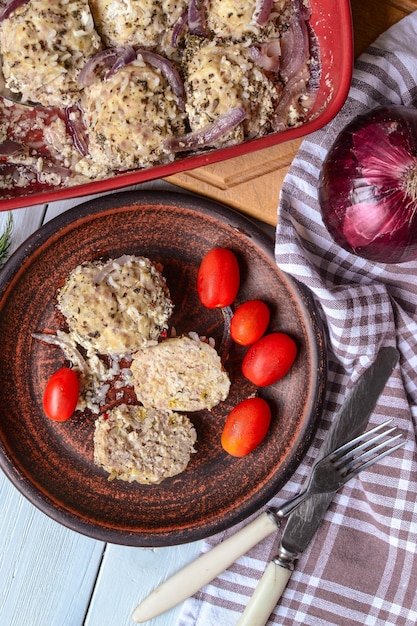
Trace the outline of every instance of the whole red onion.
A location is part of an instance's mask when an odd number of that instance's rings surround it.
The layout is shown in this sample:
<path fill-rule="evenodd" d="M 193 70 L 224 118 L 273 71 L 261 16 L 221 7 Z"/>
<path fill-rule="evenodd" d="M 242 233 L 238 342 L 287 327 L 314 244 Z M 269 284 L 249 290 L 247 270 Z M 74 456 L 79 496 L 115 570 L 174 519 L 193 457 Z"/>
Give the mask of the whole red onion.
<path fill-rule="evenodd" d="M 356 118 L 340 133 L 324 161 L 319 182 L 319 199 L 324 224 L 335 241 L 350 252 L 373 261 L 385 263 L 403 263 L 417 258 L 417 109 L 398 105 L 380 107 Z"/>

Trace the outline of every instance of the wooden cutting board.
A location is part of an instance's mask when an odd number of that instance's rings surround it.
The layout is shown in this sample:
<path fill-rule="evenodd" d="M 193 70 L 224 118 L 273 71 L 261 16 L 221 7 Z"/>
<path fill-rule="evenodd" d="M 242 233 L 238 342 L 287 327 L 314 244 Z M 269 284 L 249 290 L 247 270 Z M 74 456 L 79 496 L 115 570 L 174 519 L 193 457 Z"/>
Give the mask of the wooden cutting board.
<path fill-rule="evenodd" d="M 240 210 L 249 215 L 272 225 L 276 225 L 279 195 L 283 180 L 302 140 L 295 140 L 276 146 L 214 164 L 170 176 L 166 179 L 172 183 L 190 191 L 204 195 Z M 408 14 L 417 9 L 417 0 L 351 0 L 354 35 L 354 48 L 356 57 L 383 32 Z"/>

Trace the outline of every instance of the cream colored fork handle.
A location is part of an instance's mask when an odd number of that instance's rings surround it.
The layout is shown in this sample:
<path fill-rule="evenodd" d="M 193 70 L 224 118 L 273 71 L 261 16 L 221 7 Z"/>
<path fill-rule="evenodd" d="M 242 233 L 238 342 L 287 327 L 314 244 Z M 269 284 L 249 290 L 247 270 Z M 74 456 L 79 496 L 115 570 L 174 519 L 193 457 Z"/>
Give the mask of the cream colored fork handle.
<path fill-rule="evenodd" d="M 253 594 L 246 608 L 236 626 L 264 626 L 267 622 L 270 616 L 282 594 L 293 571 L 283 567 L 272 561 L 268 565 Z"/>
<path fill-rule="evenodd" d="M 279 525 L 272 515 L 265 512 L 240 530 L 195 560 L 175 574 L 156 589 L 136 607 L 132 615 L 132 620 L 137 623 L 142 623 L 167 611 L 191 596 L 225 570 L 241 556 L 263 539 L 276 531 Z"/>

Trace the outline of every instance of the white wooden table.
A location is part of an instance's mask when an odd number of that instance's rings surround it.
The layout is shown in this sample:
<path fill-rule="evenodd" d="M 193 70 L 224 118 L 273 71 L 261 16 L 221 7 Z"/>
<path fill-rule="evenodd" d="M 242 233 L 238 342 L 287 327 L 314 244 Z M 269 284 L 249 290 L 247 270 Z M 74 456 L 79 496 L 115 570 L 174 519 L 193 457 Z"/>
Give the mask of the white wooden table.
<path fill-rule="evenodd" d="M 74 532 L 58 524 L 27 502 L 0 470 L 0 626 L 132 626 L 131 613 L 140 600 L 169 575 L 197 556 L 202 542 L 169 548 L 145 549 L 104 544 Z M 16 249 L 31 233 L 53 217 L 88 199 L 84 198 L 53 203 L 15 210 L 12 249 Z M 174 626 L 181 606 L 148 622 L 148 626 Z M 142 188 L 173 188 L 168 183 L 159 181 L 145 184 Z M 4 230 L 8 213 L 0 213 L 0 233 Z"/>

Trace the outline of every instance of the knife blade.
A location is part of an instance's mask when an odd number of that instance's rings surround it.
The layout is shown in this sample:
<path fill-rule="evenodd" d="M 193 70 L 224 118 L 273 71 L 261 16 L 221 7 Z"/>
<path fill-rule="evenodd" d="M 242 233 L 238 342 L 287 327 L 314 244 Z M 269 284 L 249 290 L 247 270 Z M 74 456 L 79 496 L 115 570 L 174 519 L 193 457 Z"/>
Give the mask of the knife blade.
<path fill-rule="evenodd" d="M 262 540 L 279 528 L 282 520 L 270 509 L 243 528 L 186 566 L 163 583 L 141 602 L 132 613 L 132 620 L 137 623 L 142 623 L 167 611 L 194 594 L 228 568 L 240 557 Z M 324 456 L 343 443 L 363 432 L 375 405 L 398 360 L 398 351 L 394 348 L 381 348 L 373 364 L 362 374 L 340 412 L 322 448 L 320 456 Z M 290 530 L 297 537 L 297 526 L 303 527 L 302 519 L 310 519 L 311 527 L 318 526 L 333 497 L 334 493 L 316 496 L 316 506 L 311 509 L 302 505 L 304 513 L 298 518 L 289 517 L 293 520 L 288 533 L 288 546 L 291 546 Z"/>
<path fill-rule="evenodd" d="M 279 552 L 268 565 L 247 606 L 236 626 L 264 626 L 282 594 L 292 574 L 295 562 L 310 543 L 320 524 L 336 492 L 315 494 L 306 500 L 289 516 L 281 539 Z M 362 374 L 336 417 L 319 453 L 319 459 L 339 446 L 364 432 L 370 416 L 383 389 L 398 360 L 398 350 L 386 346 L 380 350 L 373 364 Z"/>

